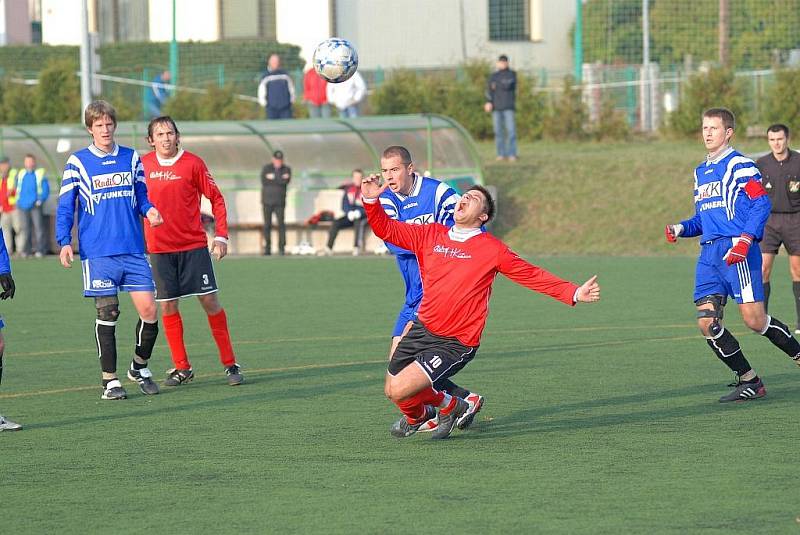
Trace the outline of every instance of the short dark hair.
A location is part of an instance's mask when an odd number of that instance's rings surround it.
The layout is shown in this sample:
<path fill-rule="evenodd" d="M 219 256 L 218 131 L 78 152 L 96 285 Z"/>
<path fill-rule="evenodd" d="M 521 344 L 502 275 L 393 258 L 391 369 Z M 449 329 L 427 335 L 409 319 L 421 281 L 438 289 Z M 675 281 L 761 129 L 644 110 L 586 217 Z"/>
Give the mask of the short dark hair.
<path fill-rule="evenodd" d="M 36 157 L 31 153 L 27 153 L 26 155 L 25 153 L 24 159 L 30 158 L 36 160 Z"/>
<path fill-rule="evenodd" d="M 179 131 L 175 122 L 170 116 L 164 115 L 152 119 L 148 125 L 148 134 L 147 136 L 148 140 L 152 139 L 154 129 L 156 125 L 161 124 L 170 124 L 172 127 L 176 135 L 179 135 Z"/>
<path fill-rule="evenodd" d="M 406 147 L 400 146 L 390 146 L 384 150 L 382 154 L 382 158 L 387 159 L 394 156 L 399 156 L 404 164 L 409 164 L 413 161 L 410 153 Z"/>
<path fill-rule="evenodd" d="M 484 213 L 486 213 L 488 217 L 485 223 L 490 222 L 493 218 L 495 214 L 496 210 L 496 206 L 495 201 L 488 189 L 483 186 L 475 184 L 471 186 L 467 189 L 465 193 L 471 191 L 478 191 L 482 193 L 485 199 L 484 204 Z"/>
<path fill-rule="evenodd" d="M 717 118 L 721 119 L 726 130 L 729 128 L 735 130 L 735 117 L 732 111 L 726 108 L 720 107 L 715 108 L 710 108 L 703 113 L 702 118 Z"/>
<path fill-rule="evenodd" d="M 351 175 L 357 173 L 361 174 L 362 175 L 364 174 L 363 170 L 360 168 L 356 168 L 351 171 Z"/>
<path fill-rule="evenodd" d="M 780 123 L 776 123 L 768 127 L 767 132 L 768 133 L 772 132 L 775 133 L 782 131 L 788 139 L 790 136 L 790 132 L 788 126 Z"/>

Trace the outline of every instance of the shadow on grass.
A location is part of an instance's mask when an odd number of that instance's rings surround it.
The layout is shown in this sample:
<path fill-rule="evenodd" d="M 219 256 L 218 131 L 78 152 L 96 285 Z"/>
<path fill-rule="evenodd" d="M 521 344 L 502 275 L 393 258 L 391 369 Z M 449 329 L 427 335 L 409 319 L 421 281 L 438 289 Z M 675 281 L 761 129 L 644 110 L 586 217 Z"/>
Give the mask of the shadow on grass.
<path fill-rule="evenodd" d="M 290 370 L 248 377 L 246 383 L 234 388 L 242 394 L 185 402 L 178 405 L 162 406 L 150 406 L 146 408 L 130 410 L 116 414 L 107 414 L 61 419 L 57 421 L 27 424 L 25 429 L 32 430 L 53 429 L 97 422 L 104 422 L 149 416 L 207 409 L 216 409 L 242 404 L 265 403 L 297 399 L 307 400 L 316 397 L 358 389 L 364 389 L 366 385 L 373 385 L 373 381 L 357 380 L 322 385 L 318 379 L 294 388 L 273 389 L 254 389 L 253 385 L 268 383 L 274 386 L 277 381 L 293 378 L 301 378 L 310 374 L 319 373 L 319 368 L 307 370 Z M 377 365 L 373 363 L 363 363 L 341 368 L 331 368 L 325 369 L 326 378 L 353 373 L 373 372 Z M 158 396 L 148 396 L 148 400 L 153 400 L 166 394 L 170 400 L 175 400 L 176 390 L 192 389 L 192 394 L 196 395 L 202 383 L 196 384 L 166 389 Z M 123 405 L 131 401 L 102 402 L 104 406 Z M 230 389 L 234 387 L 218 385 L 222 388 Z M 219 395 L 217 390 L 209 394 Z M 218 381 L 213 379 L 215 388 Z M 376 388 L 382 388 L 381 382 Z M 206 381 L 211 385 L 212 379 Z"/>
<path fill-rule="evenodd" d="M 721 413 L 766 404 L 782 404 L 795 403 L 798 397 L 795 386 L 798 381 L 797 373 L 772 374 L 766 383 L 768 394 L 766 398 L 740 403 L 718 403 L 717 398 L 730 390 L 718 383 L 697 384 L 681 388 L 588 400 L 575 403 L 538 407 L 517 411 L 507 418 L 485 422 L 476 422 L 468 433 L 454 435 L 455 439 L 480 440 L 543 433 L 599 428 L 620 425 L 653 424 L 664 420 Z M 704 401 L 665 408 L 637 410 L 655 401 L 674 400 L 696 397 L 699 393 L 703 395 Z M 631 411 L 619 414 L 593 414 L 561 418 L 551 418 L 562 413 L 591 411 L 604 408 L 622 407 L 628 405 L 634 405 Z"/>

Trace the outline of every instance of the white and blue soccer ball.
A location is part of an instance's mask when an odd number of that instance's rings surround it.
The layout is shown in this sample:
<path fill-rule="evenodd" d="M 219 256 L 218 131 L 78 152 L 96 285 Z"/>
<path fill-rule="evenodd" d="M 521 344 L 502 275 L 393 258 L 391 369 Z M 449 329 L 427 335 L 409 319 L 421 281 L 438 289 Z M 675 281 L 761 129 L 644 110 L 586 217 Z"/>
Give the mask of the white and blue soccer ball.
<path fill-rule="evenodd" d="M 315 70 L 321 77 L 331 83 L 340 83 L 349 79 L 356 71 L 358 67 L 358 57 L 357 52 L 353 45 L 347 40 L 338 38 L 329 38 L 321 43 L 317 46 L 313 55 L 312 63 Z"/>

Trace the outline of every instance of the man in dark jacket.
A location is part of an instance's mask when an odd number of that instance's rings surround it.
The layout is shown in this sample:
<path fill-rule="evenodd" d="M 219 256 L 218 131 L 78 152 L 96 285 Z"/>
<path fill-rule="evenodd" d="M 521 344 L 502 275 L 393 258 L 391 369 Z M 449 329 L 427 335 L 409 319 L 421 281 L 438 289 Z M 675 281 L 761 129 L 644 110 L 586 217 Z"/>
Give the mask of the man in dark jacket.
<path fill-rule="evenodd" d="M 277 54 L 272 54 L 268 60 L 268 69 L 266 74 L 261 80 L 258 87 L 258 100 L 260 105 L 266 109 L 266 119 L 289 119 L 293 117 L 292 107 L 295 97 L 294 84 L 290 75 L 280 67 L 282 62 Z"/>
<path fill-rule="evenodd" d="M 261 174 L 265 245 L 264 255 L 271 255 L 271 243 L 272 215 L 275 214 L 277 220 L 279 236 L 278 248 L 280 256 L 285 254 L 286 235 L 285 222 L 285 210 L 287 187 L 291 179 L 291 168 L 285 165 L 282 151 L 278 150 L 273 153 L 272 162 L 264 166 Z"/>
<path fill-rule="evenodd" d="M 487 83 L 486 94 L 486 102 L 484 106 L 485 111 L 493 113 L 493 122 L 496 145 L 497 160 L 507 159 L 511 161 L 516 161 L 517 157 L 515 118 L 516 72 L 510 69 L 507 55 L 500 55 L 496 64 L 498 70 L 493 73 Z"/>
<path fill-rule="evenodd" d="M 333 246 L 339 231 L 343 228 L 354 227 L 354 240 L 353 255 L 356 256 L 360 253 L 360 248 L 363 244 L 363 236 L 367 221 L 365 215 L 365 211 L 361 197 L 361 185 L 363 177 L 363 171 L 355 168 L 352 172 L 352 178 L 351 183 L 342 185 L 343 195 L 341 207 L 344 214 L 342 217 L 335 220 L 329 232 L 328 240 L 325 249 L 319 254 L 330 255 L 333 253 Z"/>

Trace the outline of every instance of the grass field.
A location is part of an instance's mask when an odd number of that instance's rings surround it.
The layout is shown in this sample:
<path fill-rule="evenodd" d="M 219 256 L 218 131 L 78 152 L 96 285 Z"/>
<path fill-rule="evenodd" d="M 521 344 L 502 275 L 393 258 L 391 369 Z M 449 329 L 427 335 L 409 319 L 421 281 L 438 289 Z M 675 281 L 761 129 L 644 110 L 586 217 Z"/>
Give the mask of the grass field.
<path fill-rule="evenodd" d="M 669 248 L 662 238 L 665 224 L 688 218 L 694 214 L 692 171 L 704 159 L 705 153 L 699 141 L 660 140 L 656 142 L 635 139 L 626 143 L 569 143 L 539 142 L 520 145 L 520 160 L 516 163 L 494 162 L 494 145 L 485 143 L 478 145 L 484 164 L 487 183 L 498 187 L 498 218 L 494 228 L 515 248 L 526 252 L 565 255 L 692 255 L 697 245 L 689 239 Z M 735 147 L 751 157 L 769 150 L 765 141 L 758 140 L 737 141 Z"/>
<path fill-rule="evenodd" d="M 227 387 L 208 329 L 196 303 L 183 302 L 189 350 L 198 377 L 191 384 L 147 398 L 126 381 L 131 398 L 118 402 L 101 401 L 92 331 L 93 305 L 79 296 L 80 271 L 60 269 L 54 259 L 15 262 L 18 297 L 2 304 L 8 346 L 0 412 L 26 425 L 21 433 L 1 433 L 3 533 L 312 533 L 402 533 L 425 532 L 498 533 L 792 533 L 798 530 L 796 447 L 800 371 L 763 338 L 745 333 L 735 310 L 728 310 L 729 322 L 770 391 L 765 399 L 743 404 L 718 404 L 730 376 L 694 329 L 691 301 L 693 258 L 550 257 L 533 261 L 575 281 L 600 273 L 604 301 L 571 309 L 498 278 L 482 350 L 456 380 L 486 396 L 487 404 L 472 428 L 440 443 L 420 435 L 397 441 L 387 431 L 397 414 L 381 394 L 388 336 L 402 292 L 393 261 L 383 258 L 229 258 L 217 270 L 240 362 L 245 368 L 247 384 Z M 787 323 L 795 323 L 786 268 L 780 261 L 775 274 L 772 310 Z M 117 336 L 123 362 L 128 361 L 135 316 L 126 296 Z M 160 377 L 169 366 L 168 353 L 161 337 L 151 366 Z"/>

